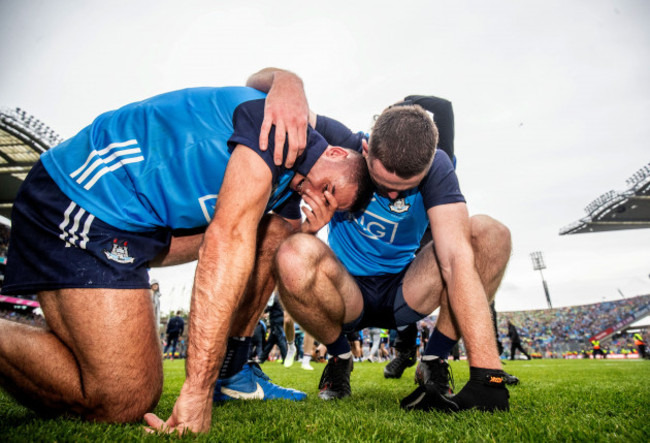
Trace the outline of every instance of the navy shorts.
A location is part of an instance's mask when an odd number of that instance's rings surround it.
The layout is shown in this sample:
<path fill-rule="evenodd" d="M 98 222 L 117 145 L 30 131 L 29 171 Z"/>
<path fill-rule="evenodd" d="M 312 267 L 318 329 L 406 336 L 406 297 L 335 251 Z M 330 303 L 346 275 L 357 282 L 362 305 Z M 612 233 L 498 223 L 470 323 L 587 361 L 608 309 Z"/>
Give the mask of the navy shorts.
<path fill-rule="evenodd" d="M 359 330 L 369 327 L 377 327 L 387 329 L 394 329 L 414 323 L 426 317 L 429 314 L 421 314 L 409 307 L 404 300 L 402 289 L 403 281 L 409 266 L 408 266 L 399 273 L 376 276 L 353 276 L 362 294 L 364 302 L 363 311 L 360 317 L 356 320 L 343 326 L 344 332 Z"/>
<path fill-rule="evenodd" d="M 165 228 L 150 232 L 128 232 L 117 229 L 94 217 L 63 194 L 39 161 L 31 170 L 16 196 L 12 212 L 12 224 L 5 276 L 2 293 L 8 295 L 36 293 L 40 291 L 67 288 L 94 288 L 139 289 L 150 288 L 147 268 L 150 261 L 166 249 L 171 241 L 171 231 Z"/>

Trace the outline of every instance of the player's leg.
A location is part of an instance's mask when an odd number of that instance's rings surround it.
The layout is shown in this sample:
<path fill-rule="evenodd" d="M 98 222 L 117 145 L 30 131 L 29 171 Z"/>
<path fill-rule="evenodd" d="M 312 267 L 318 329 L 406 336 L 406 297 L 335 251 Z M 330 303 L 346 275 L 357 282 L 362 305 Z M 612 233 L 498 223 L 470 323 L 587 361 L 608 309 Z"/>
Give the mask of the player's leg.
<path fill-rule="evenodd" d="M 403 287 L 404 301 L 417 312 L 426 313 L 440 305 L 438 320 L 422 356 L 422 362 L 416 371 L 416 379 L 424 383 L 431 381 L 436 385 L 440 393 L 449 392 L 449 382 L 448 367 L 445 361 L 454 346 L 461 337 L 456 320 L 450 309 L 447 291 L 441 275 L 435 254 L 435 249 L 432 244 L 422 249 L 407 272 Z M 470 219 L 472 235 L 471 239 L 477 269 L 485 290 L 488 302 L 492 301 L 504 274 L 510 254 L 510 233 L 506 227 L 488 216 L 475 216 Z M 492 340 L 484 340 L 483 343 L 474 344 L 474 352 L 485 353 L 493 351 L 496 355 L 496 343 Z"/>
<path fill-rule="evenodd" d="M 292 232 L 291 226 L 281 218 L 275 215 L 265 215 L 261 220 L 258 230 L 255 262 L 251 278 L 233 319 L 226 352 L 215 388 L 214 401 L 238 399 L 282 399 L 301 400 L 307 397 L 305 393 L 273 384 L 257 363 L 247 363 L 250 353 L 252 338 L 256 326 L 276 285 L 272 269 L 274 256 L 279 246 Z M 260 360 L 265 360 L 278 337 L 274 337 L 265 347 Z M 258 385 L 265 391 L 261 394 L 256 391 Z M 254 397 L 250 392 L 257 392 Z"/>
<path fill-rule="evenodd" d="M 303 356 L 301 364 L 301 368 L 305 370 L 314 370 L 310 363 L 312 358 L 312 354 L 314 350 L 314 337 L 305 330 L 303 344 Z"/>
<path fill-rule="evenodd" d="M 328 246 L 315 236 L 304 234 L 295 234 L 282 244 L 276 258 L 280 292 L 282 303 L 293 318 L 318 341 L 328 346 L 340 338 L 344 324 L 354 321 L 362 314 L 363 300 L 354 280 L 347 272 Z"/>
<path fill-rule="evenodd" d="M 384 369 L 384 378 L 400 378 L 406 368 L 413 366 L 417 361 L 417 347 L 416 342 L 418 330 L 416 322 L 403 327 L 398 327 L 394 347 L 395 356 Z"/>
<path fill-rule="evenodd" d="M 5 389 L 26 405 L 40 412 L 55 413 L 69 412 L 91 420 L 111 422 L 127 422 L 139 420 L 156 405 L 162 390 L 162 371 L 160 345 L 155 332 L 155 321 L 149 290 L 67 289 L 40 293 L 39 300 L 48 326 L 45 330 L 2 320 L 0 324 L 0 380 Z"/>
<path fill-rule="evenodd" d="M 319 386 L 319 397 L 326 400 L 349 396 L 351 392 L 349 380 L 353 364 L 350 346 L 343 332 L 343 325 L 357 320 L 361 315 L 363 308 L 363 299 L 355 281 L 336 258 L 330 248 L 315 236 L 303 234 L 295 234 L 282 244 L 278 252 L 276 259 L 281 299 L 286 309 L 296 321 L 318 341 L 325 344 L 331 357 L 323 373 Z"/>
<path fill-rule="evenodd" d="M 284 366 L 288 368 L 293 364 L 297 352 L 295 332 L 295 326 L 293 320 L 288 313 L 285 312 L 284 319 L 284 329 L 287 346 L 287 353 L 286 357 L 284 361 Z"/>

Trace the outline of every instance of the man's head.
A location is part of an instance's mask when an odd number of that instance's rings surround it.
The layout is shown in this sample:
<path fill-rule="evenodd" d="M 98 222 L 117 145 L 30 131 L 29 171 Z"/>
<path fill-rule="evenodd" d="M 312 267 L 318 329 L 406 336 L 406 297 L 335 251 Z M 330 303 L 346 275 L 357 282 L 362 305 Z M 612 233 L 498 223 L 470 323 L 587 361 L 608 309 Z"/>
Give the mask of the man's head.
<path fill-rule="evenodd" d="M 396 198 L 400 191 L 411 189 L 417 186 L 427 173 L 434 157 L 438 139 L 438 130 L 432 119 L 424 109 L 416 105 L 389 107 L 376 119 L 368 145 L 364 143 L 364 155 L 367 159 L 370 174 L 380 193 L 391 198 Z"/>
<path fill-rule="evenodd" d="M 373 190 L 372 182 L 370 179 L 366 162 L 361 154 L 352 150 L 336 146 L 329 146 L 310 170 L 306 177 L 297 173 L 291 183 L 291 188 L 302 195 L 308 189 L 318 195 L 327 190 L 336 198 L 340 211 L 350 211 L 354 212 L 366 206 L 372 196 Z"/>

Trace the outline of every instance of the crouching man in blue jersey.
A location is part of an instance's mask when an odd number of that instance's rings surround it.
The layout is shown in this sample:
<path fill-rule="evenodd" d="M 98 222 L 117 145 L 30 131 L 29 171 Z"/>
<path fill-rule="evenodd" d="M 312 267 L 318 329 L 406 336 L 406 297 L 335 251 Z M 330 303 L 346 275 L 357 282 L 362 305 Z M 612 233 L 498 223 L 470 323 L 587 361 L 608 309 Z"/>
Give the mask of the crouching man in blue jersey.
<path fill-rule="evenodd" d="M 437 150 L 438 131 L 431 117 L 419 106 L 390 107 L 379 116 L 368 141 L 364 133 L 354 133 L 339 123 L 325 117 L 312 115 L 312 124 L 327 140 L 363 152 L 377 192 L 364 211 L 334 216 L 329 227 L 328 246 L 316 237 L 299 234 L 293 235 L 280 247 L 277 257 L 281 298 L 286 309 L 296 321 L 327 347 L 332 356 L 321 377 L 319 396 L 326 400 L 350 396 L 351 352 L 344 333 L 369 327 L 400 328 L 418 321 L 441 307 L 439 318 L 416 372 L 420 386 L 401 402 L 404 409 L 457 411 L 461 409 L 508 410 L 509 397 L 495 343 L 489 307 L 502 278 L 510 255 L 511 243 L 509 229 L 487 215 L 470 217 L 450 158 L 441 150 Z M 445 358 L 462 335 L 470 363 L 470 380 L 457 395 L 451 396 Z M 430 224 L 433 242 L 416 255 L 420 240 Z M 452 113 L 451 103 L 442 100 L 441 112 Z M 453 121 L 453 114 L 445 116 L 447 121 Z"/>
<path fill-rule="evenodd" d="M 300 196 L 310 205 L 303 231 L 312 232 L 324 225 L 336 210 L 353 210 L 371 195 L 365 162 L 359 153 L 330 145 L 304 122 L 304 134 L 277 109 L 261 135 L 266 95 L 248 87 L 189 89 L 167 93 L 102 114 L 78 134 L 42 155 L 24 182 L 14 204 L 10 245 L 3 294 L 37 294 L 47 323 L 45 330 L 0 319 L 0 384 L 22 403 L 44 414 L 71 413 L 92 421 L 125 422 L 145 419 L 155 430 L 207 432 L 211 424 L 214 387 L 229 337 L 249 337 L 276 283 L 270 271 L 274 254 L 281 241 L 300 226 Z M 147 268 L 185 262 L 199 258 L 192 293 L 185 381 L 170 418 L 165 422 L 149 413 L 161 396 L 163 378 L 160 345 L 155 329 Z M 273 161 L 283 147 L 286 134 L 293 149 L 306 145 L 302 154 L 287 160 L 289 169 Z M 296 76 L 275 76 L 280 91 L 303 90 Z M 265 376 L 249 368 L 248 374 L 254 385 Z M 270 123 L 282 128 L 282 134 L 275 134 Z M 269 143 L 261 149 L 259 138 Z"/>

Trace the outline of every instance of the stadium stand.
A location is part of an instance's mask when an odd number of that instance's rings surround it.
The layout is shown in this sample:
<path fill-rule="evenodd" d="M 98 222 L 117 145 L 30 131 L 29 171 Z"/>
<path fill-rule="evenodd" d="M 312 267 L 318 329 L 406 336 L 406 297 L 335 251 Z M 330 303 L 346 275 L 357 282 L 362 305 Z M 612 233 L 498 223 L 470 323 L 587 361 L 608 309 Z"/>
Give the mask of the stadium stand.
<path fill-rule="evenodd" d="M 509 340 L 507 336 L 507 322 L 511 321 L 519 330 L 524 345 L 530 348 L 532 352 L 543 357 L 559 357 L 568 353 L 575 355 L 587 349 L 591 349 L 590 340 L 598 334 L 602 343 L 610 352 L 619 353 L 626 349 L 631 352 L 635 348 L 632 335 L 626 332 L 630 324 L 645 317 L 650 314 L 650 294 L 621 300 L 552 309 L 510 312 L 500 312 L 498 318 L 500 339 L 507 350 L 509 346 Z M 604 331 L 608 332 L 601 336 Z"/>
<path fill-rule="evenodd" d="M 560 229 L 560 235 L 617 230 L 645 228 L 650 227 L 650 163 L 640 169 L 627 180 L 628 189 L 622 192 L 610 191 L 602 195 L 589 204 L 585 209 L 587 216 L 567 226 Z"/>
<path fill-rule="evenodd" d="M 20 185 L 31 168 L 43 152 L 61 142 L 62 138 L 46 125 L 20 108 L 10 109 L 2 108 L 0 112 L 0 215 L 9 219 L 14 198 Z"/>

